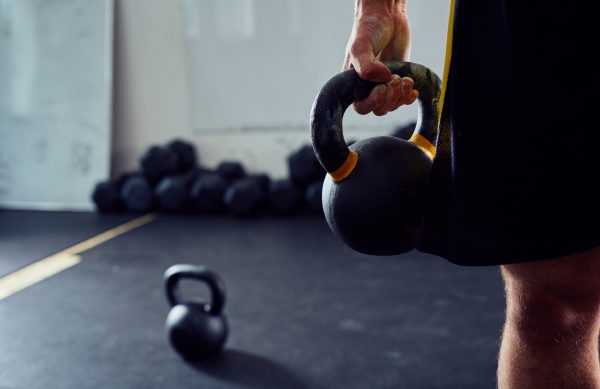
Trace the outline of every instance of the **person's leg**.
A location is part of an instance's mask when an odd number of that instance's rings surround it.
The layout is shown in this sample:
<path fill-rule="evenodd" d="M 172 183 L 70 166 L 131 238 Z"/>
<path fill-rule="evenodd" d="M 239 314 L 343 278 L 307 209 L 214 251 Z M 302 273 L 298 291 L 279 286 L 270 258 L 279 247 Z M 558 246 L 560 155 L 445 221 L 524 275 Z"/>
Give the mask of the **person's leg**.
<path fill-rule="evenodd" d="M 502 337 L 498 368 L 498 384 L 500 389 L 517 388 L 600 388 L 600 368 L 598 342 L 600 327 L 600 247 L 586 252 L 563 258 L 521 264 L 505 265 L 501 267 L 506 289 L 506 321 Z"/>

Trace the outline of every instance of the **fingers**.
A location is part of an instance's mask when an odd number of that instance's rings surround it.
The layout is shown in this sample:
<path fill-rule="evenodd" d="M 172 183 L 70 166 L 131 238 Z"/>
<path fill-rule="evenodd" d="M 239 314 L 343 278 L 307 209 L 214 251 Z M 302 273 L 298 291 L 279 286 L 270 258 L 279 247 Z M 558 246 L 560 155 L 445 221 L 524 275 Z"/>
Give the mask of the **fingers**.
<path fill-rule="evenodd" d="M 392 111 L 403 105 L 408 105 L 413 103 L 418 97 L 418 91 L 414 89 L 414 82 L 410 77 L 401 78 L 403 82 L 402 87 L 402 93 L 397 94 L 397 99 L 389 106 L 394 107 L 388 110 Z"/>
<path fill-rule="evenodd" d="M 394 74 L 388 83 L 379 85 L 374 88 L 366 99 L 354 103 L 354 108 L 356 112 L 363 115 L 372 112 L 378 116 L 384 115 L 389 112 L 394 110 L 403 105 L 408 104 L 412 104 L 418 96 L 418 92 L 413 89 L 414 83 L 412 79 L 407 77 L 402 78 Z"/>
<path fill-rule="evenodd" d="M 386 84 L 381 84 L 374 88 L 366 99 L 359 101 L 354 103 L 354 108 L 357 113 L 364 115 L 369 113 L 380 108 L 385 102 L 386 97 L 387 93 L 387 88 Z"/>

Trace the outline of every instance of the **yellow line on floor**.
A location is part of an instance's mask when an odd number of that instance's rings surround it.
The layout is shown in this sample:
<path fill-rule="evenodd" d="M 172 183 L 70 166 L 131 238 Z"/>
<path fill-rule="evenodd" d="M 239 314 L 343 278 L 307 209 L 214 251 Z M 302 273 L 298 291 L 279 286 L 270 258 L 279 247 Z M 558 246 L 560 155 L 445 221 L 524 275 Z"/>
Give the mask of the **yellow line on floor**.
<path fill-rule="evenodd" d="M 86 251 L 120 235 L 150 222 L 156 218 L 156 214 L 147 214 L 116 227 L 102 233 L 66 249 L 62 251 L 63 253 L 76 254 Z"/>
<path fill-rule="evenodd" d="M 18 270 L 5 276 L 0 279 L 0 300 L 5 298 L 24 289 L 56 274 L 77 264 L 81 261 L 81 257 L 76 255 L 71 255 L 63 253 L 59 253 L 45 258 Z"/>
<path fill-rule="evenodd" d="M 0 278 L 0 300 L 10 296 L 22 290 L 73 266 L 81 262 L 81 258 L 78 254 L 97 246 L 109 240 L 141 226 L 150 222 L 156 218 L 156 214 L 147 214 L 104 232 L 77 244 L 22 268 Z"/>

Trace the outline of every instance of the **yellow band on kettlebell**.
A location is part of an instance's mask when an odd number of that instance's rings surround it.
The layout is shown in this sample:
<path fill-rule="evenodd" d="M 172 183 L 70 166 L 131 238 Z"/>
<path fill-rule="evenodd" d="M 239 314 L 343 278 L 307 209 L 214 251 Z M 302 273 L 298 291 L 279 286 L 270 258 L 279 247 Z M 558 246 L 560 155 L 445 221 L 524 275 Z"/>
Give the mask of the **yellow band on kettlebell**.
<path fill-rule="evenodd" d="M 430 158 L 431 159 L 433 159 L 436 151 L 436 147 L 428 140 L 424 137 L 419 134 L 413 134 L 409 141 L 413 143 L 423 150 Z"/>
<path fill-rule="evenodd" d="M 350 150 L 349 154 L 346 160 L 338 169 L 333 172 L 329 173 L 333 180 L 334 181 L 341 181 L 348 177 L 354 169 L 357 164 L 358 160 L 358 154 L 356 151 Z"/>

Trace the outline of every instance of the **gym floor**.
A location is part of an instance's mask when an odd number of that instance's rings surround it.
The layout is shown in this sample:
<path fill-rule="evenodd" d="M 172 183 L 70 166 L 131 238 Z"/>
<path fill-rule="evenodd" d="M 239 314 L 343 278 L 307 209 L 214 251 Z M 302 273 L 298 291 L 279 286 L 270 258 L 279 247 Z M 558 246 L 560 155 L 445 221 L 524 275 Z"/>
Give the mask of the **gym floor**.
<path fill-rule="evenodd" d="M 501 279 L 497 268 L 469 268 L 455 266 L 439 258 L 415 252 L 395 257 L 371 257 L 354 253 L 335 238 L 322 218 L 307 216 L 284 219 L 269 217 L 243 221 L 229 217 L 155 216 L 98 215 L 93 213 L 26 212 L 0 211 L 0 388 L 440 388 L 495 388 L 496 358 L 504 308 Z M 228 295 L 225 310 L 231 330 L 224 352 L 215 360 L 189 364 L 171 349 L 163 328 L 169 308 L 162 289 L 162 274 L 172 263 L 204 264 L 219 273 L 226 283 Z M 33 264 L 58 252 L 80 259 L 49 277 L 15 288 L 14 279 Z M 204 300 L 209 292 L 191 281 L 184 281 L 181 291 L 191 299 Z M 2 295 L 3 282 L 13 287 Z"/>

